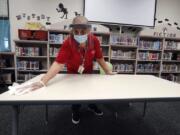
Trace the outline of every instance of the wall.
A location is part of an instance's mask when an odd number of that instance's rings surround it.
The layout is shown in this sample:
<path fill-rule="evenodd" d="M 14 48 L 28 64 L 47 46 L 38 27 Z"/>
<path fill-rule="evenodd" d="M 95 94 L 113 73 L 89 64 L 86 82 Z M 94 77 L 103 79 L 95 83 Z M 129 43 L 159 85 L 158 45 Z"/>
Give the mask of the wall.
<path fill-rule="evenodd" d="M 25 24 L 26 21 L 27 23 L 27 15 L 31 16 L 31 18 L 33 13 L 37 14 L 35 15 L 39 15 L 43 14 L 49 17 L 51 17 L 50 20 L 51 24 L 63 21 L 65 19 L 61 19 L 62 13 L 58 13 L 56 9 L 58 7 L 59 3 L 63 3 L 66 9 L 67 7 L 68 11 L 68 19 L 71 19 L 75 17 L 75 13 L 73 12 L 77 11 L 78 13 L 82 13 L 83 11 L 83 0 L 73 0 L 75 1 L 69 0 L 9 0 L 10 6 L 10 17 L 11 33 L 11 37 L 12 51 L 14 51 L 14 44 L 13 40 L 18 38 L 18 31 L 17 33 L 18 28 L 23 28 Z M 32 17 L 31 19 L 30 21 L 33 21 L 40 22 L 45 25 L 47 21 L 47 19 L 44 19 L 40 21 L 37 21 L 37 18 L 34 19 Z M 26 18 L 22 18 L 21 20 L 17 20 L 16 16 L 19 15 L 23 16 L 21 15 L 24 13 L 26 13 Z"/>
<path fill-rule="evenodd" d="M 156 15 L 159 21 L 160 20 L 164 20 L 164 18 L 168 18 L 170 23 L 177 22 L 179 23 L 179 27 L 180 25 L 180 0 L 157 0 L 157 10 Z"/>

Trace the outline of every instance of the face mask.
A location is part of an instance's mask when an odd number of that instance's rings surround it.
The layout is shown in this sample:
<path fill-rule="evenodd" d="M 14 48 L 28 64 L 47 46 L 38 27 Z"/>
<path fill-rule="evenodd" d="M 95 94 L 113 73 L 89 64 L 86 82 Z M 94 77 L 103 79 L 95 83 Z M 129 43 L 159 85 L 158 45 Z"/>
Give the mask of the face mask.
<path fill-rule="evenodd" d="M 86 33 L 85 35 L 74 35 L 74 39 L 79 43 L 81 44 L 86 42 L 88 37 Z"/>

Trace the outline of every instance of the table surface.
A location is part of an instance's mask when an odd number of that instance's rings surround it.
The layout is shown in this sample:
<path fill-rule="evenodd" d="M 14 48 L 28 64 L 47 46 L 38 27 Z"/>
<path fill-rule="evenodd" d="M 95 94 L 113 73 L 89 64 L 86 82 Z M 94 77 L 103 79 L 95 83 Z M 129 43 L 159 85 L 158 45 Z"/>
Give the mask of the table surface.
<path fill-rule="evenodd" d="M 142 100 L 169 99 L 180 99 L 180 84 L 168 81 L 154 76 L 148 75 L 96 75 L 91 74 L 87 75 L 87 74 L 83 75 L 73 74 L 58 74 L 49 82 L 47 87 L 38 90 L 25 95 L 17 96 L 11 95 L 7 92 L 0 95 L 0 103 L 22 103 L 31 102 L 35 103 L 42 102 L 40 103 L 55 102 L 70 102 L 81 101 L 83 102 L 87 101 L 91 101 L 126 100 Z M 33 82 L 39 80 L 44 75 L 42 74 L 30 80 Z"/>

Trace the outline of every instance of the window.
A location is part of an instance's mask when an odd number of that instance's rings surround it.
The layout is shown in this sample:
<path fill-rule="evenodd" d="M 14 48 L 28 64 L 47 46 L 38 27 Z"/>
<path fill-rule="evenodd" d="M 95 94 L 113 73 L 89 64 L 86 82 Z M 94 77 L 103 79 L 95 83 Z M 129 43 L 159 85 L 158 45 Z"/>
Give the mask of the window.
<path fill-rule="evenodd" d="M 8 5 L 8 0 L 0 0 L 0 52 L 6 51 L 10 51 L 10 27 L 9 18 L 8 7 L 9 3 Z"/>

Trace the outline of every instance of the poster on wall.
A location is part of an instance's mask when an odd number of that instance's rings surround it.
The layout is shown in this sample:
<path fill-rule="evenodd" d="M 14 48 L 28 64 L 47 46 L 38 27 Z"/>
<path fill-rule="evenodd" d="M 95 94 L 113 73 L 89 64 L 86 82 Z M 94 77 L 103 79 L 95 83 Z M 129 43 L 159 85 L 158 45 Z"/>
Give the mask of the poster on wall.
<path fill-rule="evenodd" d="M 73 5 L 71 0 L 51 0 L 53 1 L 45 0 L 41 1 L 33 0 L 29 0 L 23 1 L 25 0 L 19 0 L 18 4 L 19 3 L 23 4 L 21 8 L 17 3 L 14 3 L 13 10 L 15 10 L 11 13 L 16 17 L 16 22 L 18 22 L 18 24 L 30 22 L 36 22 L 40 23 L 46 27 L 49 25 L 60 22 L 67 19 L 71 19 L 75 17 L 75 16 L 79 16 L 82 15 L 83 4 L 83 0 L 77 0 L 75 4 L 74 2 Z M 13 4 L 13 1 L 11 0 L 12 2 Z M 30 5 L 32 6 L 29 6 Z"/>

